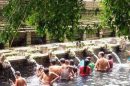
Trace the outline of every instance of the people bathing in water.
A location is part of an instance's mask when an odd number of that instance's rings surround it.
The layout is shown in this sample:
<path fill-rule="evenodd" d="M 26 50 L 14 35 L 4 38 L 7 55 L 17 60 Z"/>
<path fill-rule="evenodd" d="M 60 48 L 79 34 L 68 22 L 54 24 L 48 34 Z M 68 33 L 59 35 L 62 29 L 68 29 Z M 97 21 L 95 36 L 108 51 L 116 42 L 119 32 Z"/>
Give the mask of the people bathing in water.
<path fill-rule="evenodd" d="M 20 72 L 18 71 L 15 72 L 15 75 L 16 79 L 14 84 L 11 80 L 9 80 L 13 83 L 12 84 L 11 86 L 27 86 L 27 84 L 25 78 L 22 77 Z"/>
<path fill-rule="evenodd" d="M 99 58 L 96 63 L 95 65 L 95 69 L 100 72 L 107 72 L 107 71 L 110 67 L 108 60 L 105 58 L 105 56 L 104 52 L 99 52 L 98 56 Z"/>
<path fill-rule="evenodd" d="M 57 64 L 57 58 L 51 58 L 50 62 L 50 66 L 47 68 L 42 67 L 44 66 L 40 66 L 40 67 L 36 69 L 36 74 L 39 78 L 40 82 L 41 80 L 42 86 L 51 86 L 54 82 L 58 82 L 58 80 L 63 81 L 67 81 L 71 80 L 75 77 L 79 75 L 82 77 L 88 76 L 91 75 L 91 74 L 94 69 L 94 66 L 96 70 L 100 72 L 107 72 L 112 70 L 113 66 L 113 59 L 112 55 L 108 55 L 108 59 L 105 58 L 105 56 L 104 52 L 99 52 L 98 56 L 99 58 L 96 63 L 95 65 L 93 61 L 92 61 L 90 56 L 84 58 L 87 58 L 85 60 L 83 59 L 81 63 L 80 64 L 79 69 L 75 64 L 75 63 L 73 59 L 67 59 L 61 58 L 59 63 L 61 64 Z M 20 72 L 16 72 L 16 79 L 15 83 L 11 86 L 26 86 L 27 84 L 26 85 L 26 81 L 23 77 L 22 79 Z M 5 61 L 3 60 L 6 58 L 1 58 L 1 63 Z M 17 84 L 19 85 L 16 85 Z"/>

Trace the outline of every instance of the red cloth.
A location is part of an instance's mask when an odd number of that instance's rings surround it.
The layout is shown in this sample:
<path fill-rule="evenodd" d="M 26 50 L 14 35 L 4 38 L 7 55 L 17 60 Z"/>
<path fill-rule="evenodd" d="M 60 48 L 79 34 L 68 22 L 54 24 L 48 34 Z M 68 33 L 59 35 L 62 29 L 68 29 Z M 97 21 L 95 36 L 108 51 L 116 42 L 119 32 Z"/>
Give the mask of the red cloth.
<path fill-rule="evenodd" d="M 84 73 L 84 67 L 82 67 L 84 66 L 80 67 L 80 76 L 82 76 L 82 77 L 90 75 L 91 71 L 91 68 L 88 66 L 86 66 L 86 73 Z"/>

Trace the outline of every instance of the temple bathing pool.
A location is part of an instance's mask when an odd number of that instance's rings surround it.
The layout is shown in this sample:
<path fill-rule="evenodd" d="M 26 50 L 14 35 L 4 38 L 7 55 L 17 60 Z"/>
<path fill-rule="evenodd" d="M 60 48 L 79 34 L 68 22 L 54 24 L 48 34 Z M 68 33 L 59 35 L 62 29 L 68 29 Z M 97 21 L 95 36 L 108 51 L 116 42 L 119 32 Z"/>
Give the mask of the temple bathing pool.
<path fill-rule="evenodd" d="M 130 86 L 130 65 L 126 64 L 119 64 L 115 63 L 113 69 L 113 71 L 108 73 L 102 73 L 93 71 L 92 75 L 87 77 L 80 77 L 80 76 L 76 78 L 72 81 L 66 81 L 63 83 L 57 83 L 53 85 L 56 86 Z M 41 86 L 39 81 L 37 77 L 34 75 L 26 77 L 28 85 L 29 86 Z"/>

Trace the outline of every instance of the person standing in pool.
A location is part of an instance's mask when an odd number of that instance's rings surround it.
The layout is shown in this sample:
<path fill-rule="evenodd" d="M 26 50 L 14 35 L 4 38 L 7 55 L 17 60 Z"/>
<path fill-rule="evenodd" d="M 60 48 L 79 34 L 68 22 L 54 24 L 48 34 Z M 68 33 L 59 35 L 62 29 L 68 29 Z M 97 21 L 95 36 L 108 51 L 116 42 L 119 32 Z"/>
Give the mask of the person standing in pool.
<path fill-rule="evenodd" d="M 13 81 L 11 86 L 27 86 L 27 84 L 25 78 L 22 77 L 20 72 L 18 71 L 15 72 L 15 75 L 16 79 L 14 84 Z"/>
<path fill-rule="evenodd" d="M 44 68 L 44 74 L 42 76 L 42 86 L 53 86 L 53 83 L 61 77 L 57 74 L 53 72 L 50 72 L 48 68 Z M 53 76 L 55 76 L 55 78 L 53 79 L 50 78 Z"/>
<path fill-rule="evenodd" d="M 110 54 L 108 54 L 108 60 L 110 67 L 108 69 L 109 72 L 111 72 L 113 67 L 113 56 Z"/>
<path fill-rule="evenodd" d="M 98 56 L 99 58 L 96 63 L 95 65 L 95 69 L 100 72 L 107 72 L 107 69 L 111 68 L 110 67 L 108 60 L 105 58 L 105 56 L 104 52 L 99 52 Z"/>
<path fill-rule="evenodd" d="M 74 75 L 74 72 L 70 65 L 70 61 L 69 60 L 65 60 L 65 63 L 61 64 L 62 69 L 61 70 L 61 76 L 60 74 L 61 78 L 61 81 L 68 81 L 72 79 L 73 79 Z M 61 61 L 61 63 L 62 63 L 62 62 Z"/>
<path fill-rule="evenodd" d="M 79 71 L 79 75 L 83 77 L 87 76 L 91 74 L 91 68 L 87 65 L 91 62 L 87 59 L 85 59 L 84 62 L 84 66 L 81 66 Z"/>

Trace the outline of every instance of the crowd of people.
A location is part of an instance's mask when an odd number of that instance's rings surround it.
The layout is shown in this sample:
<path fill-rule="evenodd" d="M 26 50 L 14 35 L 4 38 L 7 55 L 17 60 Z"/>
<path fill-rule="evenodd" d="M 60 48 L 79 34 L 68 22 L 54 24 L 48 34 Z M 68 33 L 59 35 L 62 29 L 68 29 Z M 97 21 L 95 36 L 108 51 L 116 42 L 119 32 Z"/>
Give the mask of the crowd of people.
<path fill-rule="evenodd" d="M 105 55 L 104 52 L 99 52 L 97 61 L 96 62 L 95 64 L 91 59 L 92 57 L 89 56 L 84 59 L 80 61 L 78 65 L 76 65 L 73 59 L 68 59 L 62 58 L 58 61 L 61 61 L 57 63 L 57 58 L 51 58 L 50 63 L 51 65 L 47 68 L 46 68 L 42 66 L 41 66 L 36 70 L 36 74 L 39 78 L 39 79 L 43 85 L 44 86 L 50 86 L 55 82 L 63 82 L 72 80 L 76 77 L 79 76 L 84 77 L 92 75 L 93 70 L 94 71 L 103 72 L 111 72 L 113 67 L 113 56 L 111 54 Z"/>
<path fill-rule="evenodd" d="M 51 55 L 50 58 L 50 66 L 48 68 L 41 66 L 37 67 L 36 69 L 36 73 L 35 73 L 39 79 L 42 85 L 43 86 L 51 86 L 55 83 L 60 82 L 64 82 L 72 80 L 76 77 L 80 77 L 78 76 L 84 77 L 92 75 L 93 70 L 94 71 L 103 72 L 111 72 L 113 67 L 113 56 L 111 54 L 105 55 L 105 53 L 103 52 L 99 52 L 97 61 L 95 62 L 94 62 L 90 59 L 94 58 L 90 56 L 84 57 L 86 58 L 82 60 L 78 63 L 80 64 L 75 64 L 75 61 L 72 59 L 68 59 L 62 58 L 58 60 L 59 59 L 55 56 L 57 55 Z M 12 84 L 12 86 L 27 86 L 26 80 L 22 77 L 19 71 L 16 71 L 15 74 L 15 80 L 16 78 L 15 82 L 14 82 L 10 80 L 10 81 Z M 0 63 L 4 64 L 3 63 L 5 59 L 6 58 L 1 58 L 0 61 Z"/>

